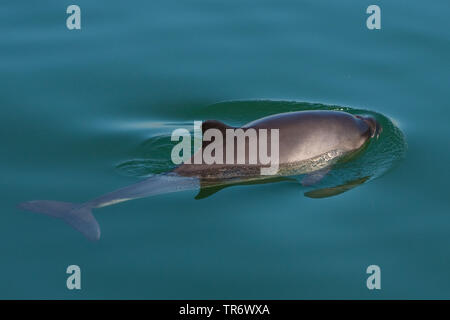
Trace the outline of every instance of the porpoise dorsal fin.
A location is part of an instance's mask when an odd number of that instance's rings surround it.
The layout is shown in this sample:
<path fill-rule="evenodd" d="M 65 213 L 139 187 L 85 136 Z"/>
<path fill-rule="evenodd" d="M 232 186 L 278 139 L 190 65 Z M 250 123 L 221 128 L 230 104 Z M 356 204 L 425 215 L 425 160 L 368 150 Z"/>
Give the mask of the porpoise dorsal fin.
<path fill-rule="evenodd" d="M 229 126 L 222 122 L 217 120 L 207 120 L 202 122 L 201 128 L 202 132 L 202 137 L 207 129 L 215 129 L 219 130 L 222 134 L 222 135 L 225 139 L 226 133 L 226 129 L 231 129 L 234 127 Z M 202 145 L 203 149 L 205 147 L 213 141 L 204 141 L 203 139 Z"/>
<path fill-rule="evenodd" d="M 220 130 L 222 133 L 223 134 L 225 135 L 226 129 L 234 128 L 220 121 L 216 120 L 205 120 L 207 121 L 203 121 L 201 126 L 202 132 L 203 135 L 205 131 L 212 128 Z"/>

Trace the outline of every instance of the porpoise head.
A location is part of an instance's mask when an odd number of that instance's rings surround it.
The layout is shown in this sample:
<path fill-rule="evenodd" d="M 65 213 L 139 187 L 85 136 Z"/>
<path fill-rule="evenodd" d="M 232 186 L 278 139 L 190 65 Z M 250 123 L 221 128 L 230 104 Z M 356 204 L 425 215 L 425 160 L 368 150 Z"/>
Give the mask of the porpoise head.
<path fill-rule="evenodd" d="M 341 150 L 347 151 L 350 153 L 341 159 L 343 161 L 349 160 L 356 156 L 365 149 L 372 138 L 378 138 L 382 130 L 381 126 L 374 116 L 364 114 L 356 115 L 347 114 L 344 118 L 346 120 L 341 122 L 341 131 L 340 129 L 342 139 L 339 144 Z"/>

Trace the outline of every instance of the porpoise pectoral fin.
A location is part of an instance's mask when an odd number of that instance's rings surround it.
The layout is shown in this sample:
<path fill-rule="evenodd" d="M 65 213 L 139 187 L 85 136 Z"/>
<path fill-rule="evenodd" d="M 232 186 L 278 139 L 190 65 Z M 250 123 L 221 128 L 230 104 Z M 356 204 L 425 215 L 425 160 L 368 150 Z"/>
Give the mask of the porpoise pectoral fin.
<path fill-rule="evenodd" d="M 332 168 L 328 167 L 310 173 L 305 176 L 301 181 L 301 184 L 304 186 L 310 186 L 316 184 L 322 180 L 325 176 L 331 169 Z"/>
<path fill-rule="evenodd" d="M 198 193 L 195 197 L 196 200 L 204 199 L 229 186 L 230 185 L 218 185 L 220 186 L 215 186 L 205 187 L 201 188 Z"/>
<path fill-rule="evenodd" d="M 198 193 L 195 197 L 196 200 L 198 200 L 206 198 L 216 193 L 225 188 L 236 184 L 229 181 L 223 180 L 216 180 L 200 179 L 200 188 Z"/>
<path fill-rule="evenodd" d="M 200 182 L 200 189 L 199 193 L 195 197 L 195 199 L 198 200 L 206 198 L 216 193 L 225 188 L 234 186 L 251 185 L 273 183 L 282 182 L 286 182 L 286 181 L 298 183 L 297 179 L 289 177 L 283 177 L 279 177 L 265 178 L 260 178 L 260 177 L 252 179 L 246 180 L 241 180 L 232 182 L 228 181 L 223 181 L 221 182 L 217 181 L 213 183 L 202 180 Z"/>
<path fill-rule="evenodd" d="M 357 186 L 362 184 L 368 180 L 371 177 L 367 176 L 365 177 L 356 179 L 348 182 L 342 185 L 337 186 L 333 187 L 314 190 L 304 193 L 304 195 L 310 198 L 324 198 L 334 196 L 343 193 L 356 187 Z"/>

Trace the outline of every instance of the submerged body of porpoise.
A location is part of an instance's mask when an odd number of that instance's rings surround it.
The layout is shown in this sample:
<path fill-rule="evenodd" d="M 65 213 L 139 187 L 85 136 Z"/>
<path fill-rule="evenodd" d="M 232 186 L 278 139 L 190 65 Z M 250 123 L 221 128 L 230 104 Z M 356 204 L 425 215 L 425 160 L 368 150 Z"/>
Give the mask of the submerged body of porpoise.
<path fill-rule="evenodd" d="M 262 183 L 295 174 L 308 174 L 302 183 L 309 186 L 320 180 L 336 162 L 359 152 L 371 138 L 379 135 L 381 128 L 376 120 L 371 117 L 355 115 L 339 111 L 299 111 L 272 115 L 246 124 L 241 129 L 279 129 L 279 170 L 276 177 L 262 176 L 258 174 L 261 164 L 182 164 L 169 173 L 153 176 L 133 185 L 117 190 L 81 204 L 53 201 L 39 200 L 20 203 L 20 207 L 27 210 L 44 214 L 62 219 L 91 240 L 98 240 L 100 236 L 100 228 L 92 213 L 92 209 L 106 206 L 125 201 L 165 193 L 194 189 L 208 190 L 212 188 L 242 183 Z M 230 127 L 218 121 L 207 121 L 202 124 L 202 131 L 212 128 L 222 131 Z"/>

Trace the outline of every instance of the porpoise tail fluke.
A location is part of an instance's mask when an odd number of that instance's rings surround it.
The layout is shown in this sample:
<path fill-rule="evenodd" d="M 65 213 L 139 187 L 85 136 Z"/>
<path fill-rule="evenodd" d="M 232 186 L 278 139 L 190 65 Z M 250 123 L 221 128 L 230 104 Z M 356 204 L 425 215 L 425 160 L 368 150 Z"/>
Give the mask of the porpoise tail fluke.
<path fill-rule="evenodd" d="M 150 177 L 133 185 L 128 186 L 106 194 L 84 203 L 74 203 L 43 200 L 39 200 L 24 202 L 18 205 L 19 208 L 33 212 L 44 214 L 53 217 L 61 219 L 80 232 L 87 238 L 92 241 L 100 240 L 100 227 L 92 213 L 92 209 L 105 207 L 126 201 L 161 194 L 193 189 L 199 188 L 199 182 L 197 178 L 187 177 L 181 177 L 174 174 L 162 174 Z"/>
<path fill-rule="evenodd" d="M 35 201 L 24 202 L 18 205 L 22 209 L 42 214 L 61 219 L 81 233 L 87 238 L 92 241 L 100 240 L 100 228 L 98 223 L 92 213 L 92 207 L 86 205 L 73 203 L 53 201 L 43 200 L 37 200 Z"/>

